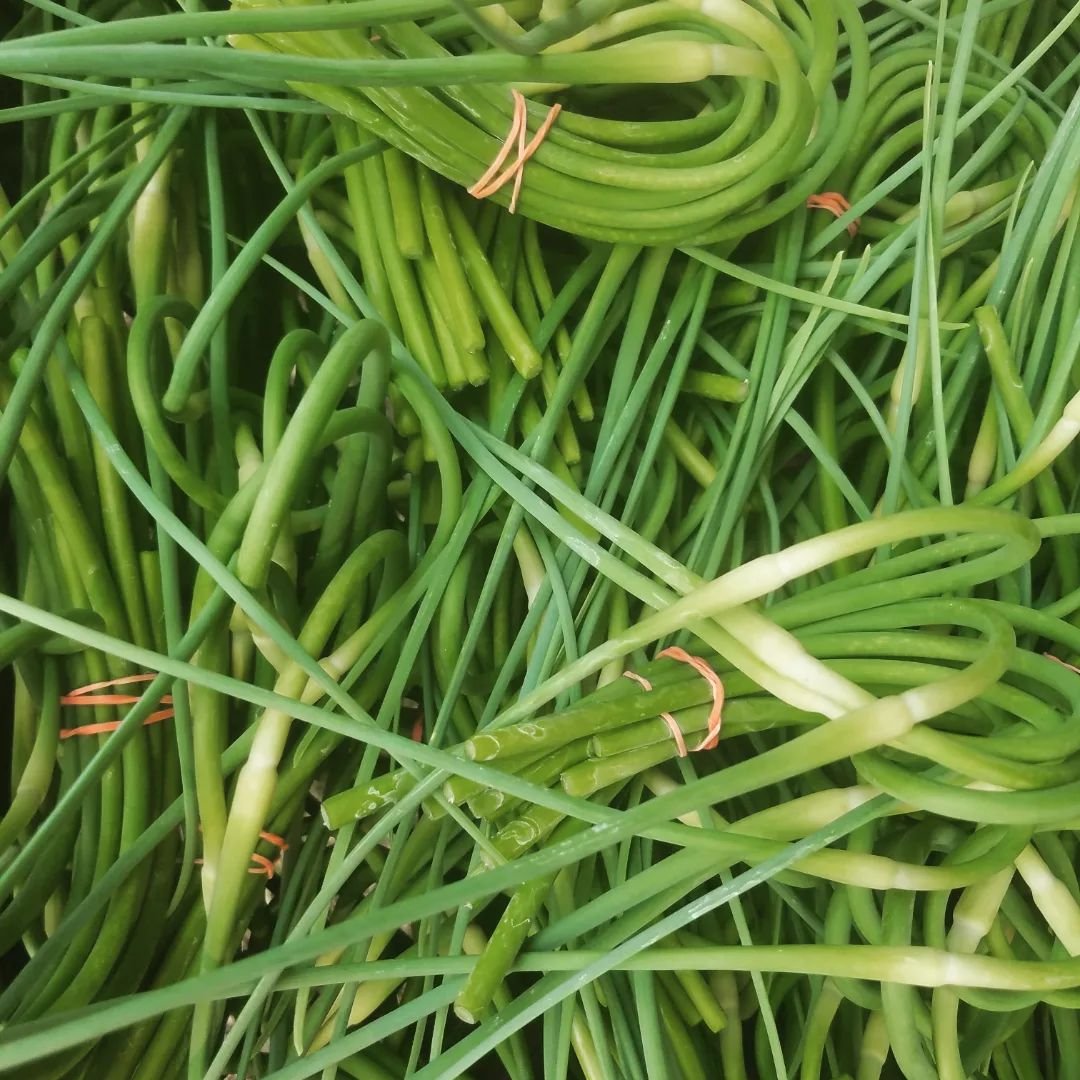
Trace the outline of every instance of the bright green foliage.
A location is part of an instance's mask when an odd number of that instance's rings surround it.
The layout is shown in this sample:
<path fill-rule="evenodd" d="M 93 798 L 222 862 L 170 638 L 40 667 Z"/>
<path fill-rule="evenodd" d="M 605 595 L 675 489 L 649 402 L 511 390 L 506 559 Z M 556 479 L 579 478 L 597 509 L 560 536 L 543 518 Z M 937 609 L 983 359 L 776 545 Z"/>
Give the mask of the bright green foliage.
<path fill-rule="evenodd" d="M 650 1080 L 1071 1078 L 1080 1066 L 1080 554 L 1080 60 L 1080 5 L 1057 0 L 348 0 L 21 0 L 0 39 L 9 153 L 0 182 L 0 683 L 11 769 L 0 806 L 0 1075 L 79 1080 L 510 1077 Z M 468 194 L 510 130 L 514 89 L 525 94 L 529 135 L 556 102 L 556 123 L 522 171 L 518 212 L 508 212 L 512 183 L 483 201 Z M 714 696 L 699 672 L 658 652 L 673 644 L 705 659 L 725 686 L 719 745 L 705 750 Z M 141 673 L 147 680 L 102 691 L 131 697 L 80 709 L 71 691 Z"/>

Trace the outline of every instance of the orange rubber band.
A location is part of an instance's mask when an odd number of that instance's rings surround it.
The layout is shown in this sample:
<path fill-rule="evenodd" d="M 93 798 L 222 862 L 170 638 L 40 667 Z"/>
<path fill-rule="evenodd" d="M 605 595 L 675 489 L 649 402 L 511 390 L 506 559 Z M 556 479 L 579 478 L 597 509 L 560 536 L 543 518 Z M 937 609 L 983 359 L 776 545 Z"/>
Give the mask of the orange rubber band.
<path fill-rule="evenodd" d="M 809 209 L 826 209 L 835 215 L 838 219 L 851 210 L 851 204 L 842 194 L 835 192 L 827 192 L 809 196 L 806 204 Z M 856 237 L 861 222 L 861 218 L 856 218 L 846 226 L 848 232 L 851 237 Z"/>
<path fill-rule="evenodd" d="M 251 859 L 257 865 L 248 869 L 249 874 L 265 874 L 269 882 L 274 876 L 275 870 L 280 874 L 283 858 L 289 847 L 284 838 L 271 832 L 264 830 L 259 833 L 260 839 L 278 848 L 278 855 L 276 860 L 272 860 L 256 852 L 252 852 Z"/>
<path fill-rule="evenodd" d="M 527 126 L 527 113 L 525 100 L 523 96 L 518 94 L 515 100 L 515 109 L 520 108 L 521 122 L 518 126 L 517 143 L 517 159 L 514 166 L 513 186 L 509 208 L 511 213 L 515 212 L 523 178 L 523 169 L 524 163 L 527 159 L 527 153 L 532 143 L 526 144 Z"/>
<path fill-rule="evenodd" d="M 265 874 L 268 881 L 273 879 L 274 875 L 274 864 L 270 859 L 257 853 L 252 853 L 250 859 L 258 865 L 248 868 L 248 874 Z"/>
<path fill-rule="evenodd" d="M 688 756 L 688 750 L 683 733 L 677 722 L 672 714 L 665 712 L 660 714 L 660 718 L 664 721 L 676 745 L 677 753 L 680 758 L 684 758 Z"/>
<path fill-rule="evenodd" d="M 282 854 L 288 850 L 289 846 L 285 839 L 279 835 L 264 830 L 259 832 L 259 838 L 277 847 Z M 198 826 L 199 833 L 202 832 L 201 822 Z"/>
<path fill-rule="evenodd" d="M 510 130 L 495 158 L 480 178 L 468 189 L 468 193 L 477 198 L 483 198 L 498 189 L 490 184 L 498 174 L 518 137 L 519 130 L 525 122 L 524 97 L 514 89 L 513 93 L 514 107 Z M 503 180 L 498 186 L 502 187 Z"/>
<path fill-rule="evenodd" d="M 725 699 L 725 690 L 721 679 L 705 660 L 691 655 L 679 647 L 673 646 L 660 652 L 656 658 L 670 658 L 689 665 L 703 677 L 711 688 L 713 700 L 707 723 L 707 733 L 703 740 L 693 748 L 694 752 L 713 749 L 718 745 L 722 722 L 722 712 Z"/>
<path fill-rule="evenodd" d="M 526 145 L 527 114 L 525 97 L 515 89 L 511 91 L 514 105 L 511 126 L 502 146 L 485 172 L 467 191 L 476 198 L 485 198 L 495 193 L 512 180 L 514 184 L 509 207 L 511 213 L 515 213 L 523 178 L 524 166 L 537 151 L 561 111 L 561 105 L 557 103 L 550 107 L 545 118 L 531 140 Z M 500 174 L 502 168 L 516 142 L 518 152 L 516 160 Z"/>
<path fill-rule="evenodd" d="M 515 184 L 509 209 L 511 213 L 515 212 L 523 176 L 524 164 L 537 152 L 561 111 L 561 105 L 557 103 L 550 107 L 545 118 L 529 143 L 521 152 L 519 159 L 514 167 L 515 173 Z"/>
<path fill-rule="evenodd" d="M 267 831 L 260 831 L 259 835 L 261 839 L 277 847 L 282 855 L 288 850 L 289 846 L 283 837 Z"/>
<path fill-rule="evenodd" d="M 112 687 L 151 682 L 158 676 L 152 673 L 141 673 L 82 686 L 61 697 L 60 702 L 61 706 L 88 707 L 129 705 L 138 704 L 140 697 L 123 694 L 97 694 L 96 691 Z M 110 721 L 63 729 L 59 733 L 60 739 L 110 733 L 120 726 L 121 721 Z M 143 722 L 144 727 L 172 718 L 175 714 L 171 707 L 152 712 Z M 173 702 L 172 695 L 162 695 L 161 704 L 171 706 Z"/>
<path fill-rule="evenodd" d="M 276 862 L 256 852 L 251 855 L 251 861 L 256 864 L 248 869 L 249 874 L 265 875 L 268 881 L 274 877 L 275 867 L 280 873 L 280 863 L 289 846 L 287 842 L 279 835 L 266 831 L 260 831 L 259 838 L 279 848 L 279 855 Z M 195 865 L 204 865 L 204 860 L 200 858 L 194 860 Z M 198 829 L 201 831 L 201 824 Z"/>
<path fill-rule="evenodd" d="M 158 676 L 153 673 L 141 673 L 86 685 L 71 691 L 60 699 L 62 705 L 86 706 L 87 705 L 125 703 L 129 700 L 139 700 L 130 698 L 126 695 L 97 695 L 88 699 L 88 695 L 92 695 L 95 691 L 111 687 L 150 682 Z M 162 701 L 171 702 L 171 697 L 163 696 Z M 123 698 L 123 701 L 113 701 L 112 698 Z"/>
<path fill-rule="evenodd" d="M 1042 654 L 1047 658 L 1075 673 L 1080 674 L 1080 668 L 1073 665 L 1048 652 Z"/>
<path fill-rule="evenodd" d="M 660 717 L 668 728 L 676 745 L 679 757 L 686 757 L 688 752 L 684 737 L 681 729 L 674 717 L 671 713 L 663 712 Z M 624 676 L 639 684 L 646 691 L 650 691 L 654 688 L 649 680 L 637 673 L 629 670 L 623 673 Z"/>
<path fill-rule="evenodd" d="M 274 864 L 269 858 L 257 853 L 252 853 L 251 860 L 258 865 L 249 867 L 248 872 L 250 874 L 265 875 L 269 881 L 274 877 Z M 194 860 L 194 865 L 204 865 L 204 859 L 198 858 Z"/>

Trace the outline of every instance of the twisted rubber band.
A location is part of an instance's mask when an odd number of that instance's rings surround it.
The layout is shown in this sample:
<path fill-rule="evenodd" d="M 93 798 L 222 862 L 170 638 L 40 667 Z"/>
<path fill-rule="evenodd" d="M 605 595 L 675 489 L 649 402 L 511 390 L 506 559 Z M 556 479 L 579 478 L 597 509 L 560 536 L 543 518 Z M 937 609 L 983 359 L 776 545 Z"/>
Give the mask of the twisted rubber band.
<path fill-rule="evenodd" d="M 248 868 L 248 874 L 265 874 L 268 881 L 273 879 L 274 875 L 274 863 L 268 858 L 258 853 L 252 853 L 250 859 L 258 865 Z"/>
<path fill-rule="evenodd" d="M 495 158 L 484 173 L 467 191 L 476 198 L 485 198 L 495 193 L 512 180 L 514 184 L 509 209 L 511 213 L 515 212 L 522 184 L 524 167 L 527 162 L 537 151 L 550 130 L 561 110 L 561 105 L 557 103 L 550 107 L 545 118 L 531 140 L 526 144 L 525 140 L 527 124 L 526 102 L 524 97 L 517 89 L 511 90 L 514 106 L 510 130 Z M 500 174 L 500 171 L 516 142 L 518 154 L 516 160 Z"/>
<path fill-rule="evenodd" d="M 280 871 L 283 858 L 289 847 L 284 838 L 271 832 L 263 830 L 259 834 L 259 838 L 278 848 L 279 853 L 276 860 L 272 860 L 256 852 L 252 853 L 251 860 L 258 865 L 249 868 L 249 874 L 265 874 L 269 882 L 274 876 L 275 870 Z"/>
<path fill-rule="evenodd" d="M 512 91 L 514 98 L 514 108 L 510 130 L 495 158 L 481 177 L 468 189 L 468 193 L 477 198 L 483 198 L 497 189 L 489 186 L 499 172 L 511 150 L 521 128 L 525 122 L 524 99 L 517 90 Z"/>
<path fill-rule="evenodd" d="M 278 860 L 274 861 L 256 852 L 251 855 L 251 861 L 257 865 L 248 868 L 248 874 L 266 875 L 268 881 L 273 879 L 276 869 L 280 872 L 281 861 L 289 846 L 287 842 L 279 835 L 266 831 L 260 831 L 259 838 L 279 848 Z M 204 860 L 200 858 L 193 861 L 197 865 L 203 865 Z"/>
<path fill-rule="evenodd" d="M 701 742 L 693 748 L 694 752 L 714 749 L 718 743 L 722 724 L 722 711 L 725 699 L 724 687 L 721 679 L 706 661 L 688 653 L 680 647 L 672 646 L 657 654 L 657 658 L 670 658 L 689 665 L 703 677 L 709 685 L 712 692 L 713 700 L 707 723 L 707 733 Z"/>
<path fill-rule="evenodd" d="M 138 704 L 139 697 L 125 694 L 99 694 L 94 692 L 112 687 L 151 682 L 158 676 L 152 673 L 142 673 L 85 685 L 71 691 L 60 698 L 61 706 L 88 707 L 129 705 Z M 63 740 L 73 737 L 110 733 L 120 726 L 121 721 L 109 721 L 62 729 L 58 737 Z M 173 718 L 174 710 L 170 707 L 155 711 L 143 721 L 143 727 Z M 161 704 L 171 706 L 173 702 L 172 695 L 162 695 Z"/>
<path fill-rule="evenodd" d="M 685 757 L 689 754 L 682 731 L 674 717 L 671 713 L 663 712 L 660 717 L 667 727 L 676 745 L 679 757 Z M 626 677 L 637 683 L 646 691 L 651 691 L 653 687 L 650 681 L 636 672 L 628 670 L 622 673 Z"/>
<path fill-rule="evenodd" d="M 838 218 L 850 211 L 851 205 L 844 195 L 836 192 L 827 192 L 809 196 L 806 204 L 809 209 L 824 209 L 829 211 Z M 845 226 L 849 234 L 853 238 L 857 235 L 861 221 L 860 217 L 856 218 Z"/>

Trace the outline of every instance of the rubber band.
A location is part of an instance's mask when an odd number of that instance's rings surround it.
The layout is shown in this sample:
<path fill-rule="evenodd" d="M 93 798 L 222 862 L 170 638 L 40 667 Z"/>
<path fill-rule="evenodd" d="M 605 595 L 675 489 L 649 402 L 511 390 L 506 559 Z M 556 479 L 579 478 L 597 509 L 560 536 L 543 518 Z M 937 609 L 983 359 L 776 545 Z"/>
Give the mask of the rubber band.
<path fill-rule="evenodd" d="M 86 685 L 71 691 L 61 699 L 61 704 L 93 704 L 81 700 L 95 691 L 111 687 L 150 682 L 158 676 L 153 673 L 139 673 L 132 675 L 126 676 Z"/>
<path fill-rule="evenodd" d="M 495 158 L 480 178 L 468 189 L 468 193 L 477 198 L 484 198 L 498 188 L 489 187 L 492 181 L 498 174 L 518 137 L 519 129 L 523 126 L 525 119 L 523 104 L 525 99 L 514 89 L 514 107 L 510 129 L 502 145 Z"/>
<path fill-rule="evenodd" d="M 713 700 L 708 719 L 706 736 L 692 751 L 712 750 L 718 745 L 722 722 L 722 712 L 725 699 L 725 690 L 721 679 L 706 661 L 688 653 L 680 647 L 672 646 L 658 653 L 657 658 L 670 658 L 689 665 L 703 677 L 711 688 Z"/>
<path fill-rule="evenodd" d="M 1048 652 L 1042 654 L 1047 658 L 1075 673 L 1080 674 L 1080 668 L 1071 664 Z"/>
<path fill-rule="evenodd" d="M 279 874 L 282 859 L 289 846 L 282 836 L 266 831 L 260 831 L 259 838 L 275 846 L 280 850 L 277 860 L 272 860 L 256 852 L 252 853 L 250 857 L 252 862 L 257 865 L 248 868 L 248 874 L 266 875 L 268 881 L 273 879 L 276 869 Z M 195 865 L 204 865 L 204 860 L 200 858 L 194 860 Z M 201 824 L 198 829 L 201 831 Z"/>
<path fill-rule="evenodd" d="M 688 756 L 688 751 L 681 728 L 672 714 L 667 712 L 661 712 L 660 718 L 666 725 L 676 745 L 679 758 Z M 651 691 L 653 687 L 650 681 L 636 672 L 628 670 L 623 672 L 624 676 L 637 683 L 646 691 Z"/>
<path fill-rule="evenodd" d="M 681 759 L 688 756 L 688 750 L 683 733 L 673 715 L 667 712 L 662 712 L 659 717 L 664 721 L 675 743 L 678 755 Z"/>
<path fill-rule="evenodd" d="M 646 691 L 651 691 L 653 687 L 650 681 L 636 672 L 628 670 L 623 672 L 623 677 L 629 678 L 640 686 Z"/>
<path fill-rule="evenodd" d="M 273 879 L 274 875 L 274 865 L 270 858 L 253 852 L 250 859 L 258 865 L 248 868 L 248 874 L 265 874 L 268 881 Z"/>
<path fill-rule="evenodd" d="M 485 198 L 495 193 L 513 179 L 513 188 L 509 208 L 515 214 L 523 179 L 524 166 L 537 151 L 553 125 L 561 110 L 561 104 L 553 104 L 531 140 L 526 144 L 527 120 L 526 99 L 517 89 L 511 91 L 514 105 L 510 129 L 494 160 L 484 173 L 467 191 L 476 198 Z M 500 174 L 502 168 L 516 142 L 518 154 L 516 160 Z"/>
<path fill-rule="evenodd" d="M 256 852 L 252 852 L 251 859 L 258 865 L 249 869 L 249 874 L 256 873 L 265 873 L 268 881 L 274 877 L 275 870 L 280 873 L 285 853 L 289 850 L 289 846 L 285 839 L 279 835 L 262 829 L 259 834 L 260 839 L 278 848 L 278 855 L 276 860 L 271 860 Z"/>
<path fill-rule="evenodd" d="M 258 865 L 249 868 L 249 874 L 265 874 L 269 882 L 274 876 L 275 870 L 280 874 L 283 857 L 290 847 L 284 838 L 269 831 L 264 830 L 259 833 L 260 839 L 278 848 L 278 855 L 276 860 L 272 860 L 256 852 L 252 853 L 251 860 Z"/>
<path fill-rule="evenodd" d="M 290 847 L 283 837 L 267 831 L 260 831 L 259 837 L 263 840 L 278 848 L 282 856 Z"/>
<path fill-rule="evenodd" d="M 60 705 L 78 707 L 92 707 L 112 705 L 122 705 L 136 703 L 140 700 L 139 696 L 122 694 L 99 694 L 88 697 L 76 697 L 70 694 L 63 696 L 60 700 Z M 167 695 L 161 699 L 163 703 L 171 704 L 171 698 Z"/>
<path fill-rule="evenodd" d="M 851 210 L 851 204 L 843 194 L 835 192 L 826 192 L 810 196 L 807 200 L 806 206 L 810 209 L 824 209 L 829 211 L 838 219 Z M 857 235 L 861 221 L 860 217 L 856 218 L 845 226 L 849 234 L 853 238 Z"/>
<path fill-rule="evenodd" d="M 517 147 L 518 157 L 515 163 L 516 171 L 514 175 L 513 187 L 509 206 L 510 214 L 515 212 L 523 178 L 523 167 L 530 144 L 526 145 L 527 125 L 527 113 L 525 100 L 523 96 L 519 94 L 515 100 L 515 109 L 520 109 L 522 119 L 518 128 Z"/>
<path fill-rule="evenodd" d="M 248 873 L 252 874 L 265 875 L 269 881 L 274 877 L 274 863 L 268 858 L 258 853 L 252 853 L 251 859 L 256 865 L 248 868 Z M 204 861 L 201 857 L 194 860 L 194 864 L 199 866 L 204 865 Z"/>
<path fill-rule="evenodd" d="M 71 691 L 60 698 L 60 705 L 72 707 L 90 707 L 132 705 L 139 703 L 139 696 L 123 694 L 99 694 L 95 691 L 114 687 L 151 682 L 158 676 L 153 673 L 142 673 L 85 685 Z M 112 733 L 120 726 L 121 721 L 108 721 L 59 730 L 59 738 L 63 740 L 73 737 Z M 169 707 L 152 712 L 143 722 L 144 727 L 175 717 L 174 708 Z M 173 700 L 172 695 L 162 695 L 161 704 L 172 706 Z"/>
<path fill-rule="evenodd" d="M 549 108 L 548 113 L 528 145 L 521 151 L 521 155 L 513 168 L 515 172 L 515 184 L 509 209 L 511 213 L 515 212 L 526 162 L 537 152 L 561 111 L 561 105 L 556 103 Z"/>

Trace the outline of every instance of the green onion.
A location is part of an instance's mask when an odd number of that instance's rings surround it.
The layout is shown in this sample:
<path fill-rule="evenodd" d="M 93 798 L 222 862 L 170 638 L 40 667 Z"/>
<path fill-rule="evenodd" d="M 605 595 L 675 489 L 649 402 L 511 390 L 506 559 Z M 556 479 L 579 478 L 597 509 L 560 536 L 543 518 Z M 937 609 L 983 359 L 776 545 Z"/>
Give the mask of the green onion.
<path fill-rule="evenodd" d="M 483 0 L 237 0 L 213 10 L 169 0 L 27 0 L 0 35 L 9 99 L 0 112 L 17 149 L 0 172 L 0 506 L 8 539 L 0 586 L 0 673 L 10 765 L 0 786 L 0 1069 L 71 1080 L 497 1076 L 608 1079 L 1072 1077 L 1079 1052 L 1080 474 L 1080 198 L 1080 5 L 989 0 L 674 0 Z"/>

